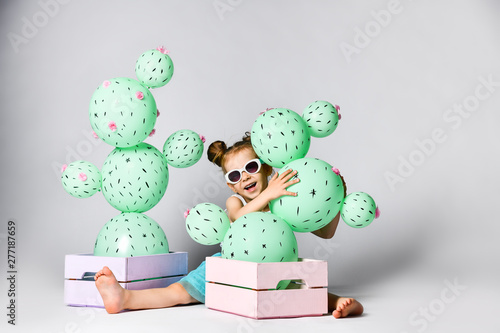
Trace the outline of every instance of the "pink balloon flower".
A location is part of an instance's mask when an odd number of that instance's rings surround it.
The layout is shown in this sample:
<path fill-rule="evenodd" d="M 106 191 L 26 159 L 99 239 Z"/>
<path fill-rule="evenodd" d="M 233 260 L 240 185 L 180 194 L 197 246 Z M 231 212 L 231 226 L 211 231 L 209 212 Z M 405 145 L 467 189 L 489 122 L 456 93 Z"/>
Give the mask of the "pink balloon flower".
<path fill-rule="evenodd" d="M 88 180 L 87 179 L 87 175 L 86 174 L 82 172 L 82 174 L 81 172 L 78 176 L 79 180 L 84 181 Z"/>

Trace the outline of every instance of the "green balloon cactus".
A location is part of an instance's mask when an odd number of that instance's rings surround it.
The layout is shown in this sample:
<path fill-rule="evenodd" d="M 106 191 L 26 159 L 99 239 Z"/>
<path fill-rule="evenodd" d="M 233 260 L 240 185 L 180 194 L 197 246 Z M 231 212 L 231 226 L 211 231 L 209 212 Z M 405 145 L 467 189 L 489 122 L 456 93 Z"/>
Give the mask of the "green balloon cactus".
<path fill-rule="evenodd" d="M 343 204 L 341 210 L 341 216 L 345 223 L 350 226 L 356 228 L 362 228 L 368 226 L 374 219 L 379 217 L 379 211 L 372 197 L 366 193 L 362 192 L 355 192 L 350 194 L 344 199 Z"/>
<path fill-rule="evenodd" d="M 63 166 L 61 178 L 64 189 L 71 195 L 78 198 L 87 198 L 93 195 L 101 189 L 101 173 L 96 166 L 89 162 L 80 160 Z"/>
<path fill-rule="evenodd" d="M 101 171 L 89 162 L 79 161 L 63 166 L 61 181 L 64 188 L 71 195 L 80 198 L 86 198 L 101 190 L 108 203 L 122 213 L 112 219 L 103 227 L 96 240 L 94 254 L 100 256 L 117 256 L 121 257 L 168 253 L 169 249 L 167 239 L 161 227 L 154 221 L 142 213 L 152 208 L 162 199 L 168 186 L 169 174 L 167 159 L 163 153 L 153 146 L 142 141 L 155 133 L 155 126 L 159 113 L 155 100 L 149 89 L 163 86 L 171 80 L 173 73 L 173 63 L 163 46 L 153 50 L 146 51 L 137 60 L 135 69 L 138 80 L 122 77 L 106 80 L 99 85 L 92 95 L 89 107 L 89 121 L 96 137 L 115 147 L 106 158 Z M 186 167 L 194 165 L 200 159 L 204 148 L 202 138 L 193 131 L 185 130 L 174 133 L 166 151 L 174 167 Z"/>
<path fill-rule="evenodd" d="M 230 221 L 225 211 L 217 205 L 210 203 L 201 203 L 186 212 L 186 229 L 191 238 L 197 242 L 204 245 L 213 245 L 221 242 L 230 226 Z"/>
<path fill-rule="evenodd" d="M 138 213 L 122 213 L 106 223 L 99 233 L 95 242 L 94 251 L 94 256 L 129 257 L 169 253 L 169 245 L 165 233 L 158 223 L 146 215 Z"/>
<path fill-rule="evenodd" d="M 167 51 L 164 47 L 157 47 L 159 48 L 144 52 L 138 59 L 136 63 L 135 72 L 137 77 L 142 84 L 150 88 L 157 88 L 166 85 L 171 79 L 173 75 L 174 69 L 173 63 Z"/>
<path fill-rule="evenodd" d="M 192 166 L 199 161 L 202 155 L 204 147 L 204 138 L 199 135 L 195 132 L 191 130 L 179 130 L 170 135 L 164 144 L 163 151 L 169 165 L 178 168 L 184 168 Z"/>
<path fill-rule="evenodd" d="M 319 229 L 327 225 L 339 212 L 344 196 L 344 188 L 341 177 L 332 170 L 332 166 L 326 162 L 318 159 L 310 158 L 303 158 L 291 162 L 282 168 L 283 171 L 290 169 L 297 171 L 296 177 L 300 178 L 300 181 L 288 187 L 289 191 L 296 192 L 297 196 L 283 196 L 271 201 L 269 205 L 272 212 L 281 217 L 291 226 L 292 230 L 299 232 L 311 232 Z"/>
<path fill-rule="evenodd" d="M 256 262 L 293 262 L 298 260 L 298 252 L 297 241 L 293 232 L 285 221 L 281 218 L 271 213 L 259 212 L 252 212 L 239 218 L 231 225 L 224 238 L 222 245 L 221 257 L 228 259 Z M 276 289 L 285 289 L 288 285 L 290 281 L 286 280 L 279 283 Z"/>
<path fill-rule="evenodd" d="M 157 108 L 155 100 L 151 93 L 147 88 L 137 81 L 129 78 L 117 78 L 105 81 L 96 89 L 91 99 L 89 110 L 89 116 L 92 128 L 99 138 L 111 145 L 117 147 L 130 147 L 138 144 L 147 138 L 153 131 L 157 118 Z"/>
<path fill-rule="evenodd" d="M 102 192 L 108 203 L 120 211 L 125 212 L 144 212 L 152 208 L 158 203 L 165 193 L 168 184 L 169 176 L 168 166 L 165 158 L 161 152 L 153 146 L 143 142 L 133 147 L 123 148 L 116 148 L 109 154 L 104 163 L 102 169 Z"/>
<path fill-rule="evenodd" d="M 262 113 L 256 120 L 253 125 L 251 131 L 251 143 L 256 153 L 265 163 L 274 167 L 282 167 L 286 164 L 296 159 L 305 157 L 310 147 L 310 135 L 306 124 L 301 116 L 291 110 L 282 108 L 275 108 Z"/>
<path fill-rule="evenodd" d="M 330 103 L 326 101 L 315 101 L 308 106 L 303 112 L 302 116 L 305 121 L 310 132 L 311 136 L 321 138 L 325 137 L 333 133 L 337 127 L 340 117 L 338 112 L 339 106 L 334 106 Z"/>

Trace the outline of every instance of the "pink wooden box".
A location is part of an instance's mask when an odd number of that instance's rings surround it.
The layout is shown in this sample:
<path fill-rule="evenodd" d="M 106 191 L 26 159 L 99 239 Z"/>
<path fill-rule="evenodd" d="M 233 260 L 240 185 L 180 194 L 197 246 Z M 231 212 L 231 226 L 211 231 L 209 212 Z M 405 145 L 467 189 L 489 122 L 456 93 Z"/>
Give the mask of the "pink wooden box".
<path fill-rule="evenodd" d="M 211 309 L 218 310 L 256 319 L 289 317 L 320 316 L 328 312 L 328 280 L 327 261 L 301 259 L 297 262 L 259 263 L 224 259 L 219 257 L 206 257 L 206 306 Z M 302 284 L 296 284 L 292 282 L 286 290 L 273 290 L 281 280 L 302 280 Z"/>
<path fill-rule="evenodd" d="M 132 257 L 111 257 L 95 256 L 91 254 L 77 254 L 65 256 L 65 277 L 64 294 L 65 304 L 72 306 L 86 306 L 103 307 L 102 299 L 95 285 L 94 276 L 104 266 L 108 266 L 113 272 L 119 283 L 126 289 L 135 290 L 150 288 L 158 288 L 165 287 L 179 280 L 187 274 L 188 252 L 170 252 L 172 253 Z"/>

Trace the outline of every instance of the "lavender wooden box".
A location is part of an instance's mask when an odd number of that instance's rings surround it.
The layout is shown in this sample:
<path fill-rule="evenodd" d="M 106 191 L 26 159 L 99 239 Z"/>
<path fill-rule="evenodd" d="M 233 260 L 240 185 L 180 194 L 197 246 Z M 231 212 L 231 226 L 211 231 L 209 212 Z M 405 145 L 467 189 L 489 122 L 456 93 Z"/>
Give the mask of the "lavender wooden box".
<path fill-rule="evenodd" d="M 124 288 L 134 290 L 165 287 L 179 280 L 187 274 L 188 252 L 170 252 L 172 253 L 143 256 L 131 257 L 111 257 L 95 256 L 91 254 L 74 254 L 65 256 L 65 275 L 64 294 L 65 304 L 72 306 L 84 306 L 103 307 L 102 299 L 95 285 L 94 276 L 103 266 L 107 266 L 112 270 L 118 281 Z"/>
<path fill-rule="evenodd" d="M 328 279 L 327 262 L 323 261 L 307 259 L 301 259 L 297 262 L 259 263 L 224 259 L 219 257 L 206 257 L 206 306 L 211 309 L 218 310 L 256 319 L 289 317 L 318 316 L 328 313 Z M 280 280 L 302 280 L 302 284 L 295 285 L 294 289 L 274 290 Z"/>

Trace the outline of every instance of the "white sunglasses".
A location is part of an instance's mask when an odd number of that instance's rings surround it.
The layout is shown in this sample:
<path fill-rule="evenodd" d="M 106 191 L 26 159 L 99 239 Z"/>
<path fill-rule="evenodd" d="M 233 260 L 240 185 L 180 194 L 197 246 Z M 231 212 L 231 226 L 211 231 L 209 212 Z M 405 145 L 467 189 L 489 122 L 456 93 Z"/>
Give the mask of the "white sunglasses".
<path fill-rule="evenodd" d="M 257 158 L 258 159 L 253 159 L 247 162 L 243 168 L 239 169 L 234 169 L 230 171 L 225 174 L 225 178 L 227 182 L 234 185 L 240 182 L 242 178 L 242 172 L 244 171 L 249 174 L 254 174 L 260 171 L 261 165 L 262 165 L 262 161 L 261 160 Z"/>

